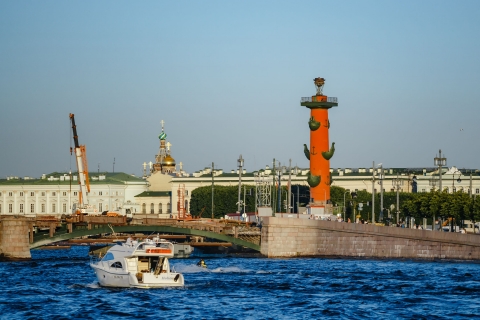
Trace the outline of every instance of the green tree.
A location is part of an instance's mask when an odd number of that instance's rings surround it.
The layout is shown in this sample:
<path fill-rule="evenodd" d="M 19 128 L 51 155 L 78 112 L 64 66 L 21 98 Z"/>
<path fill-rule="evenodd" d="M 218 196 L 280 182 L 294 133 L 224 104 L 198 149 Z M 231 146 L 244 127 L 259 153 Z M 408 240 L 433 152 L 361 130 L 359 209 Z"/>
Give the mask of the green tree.
<path fill-rule="evenodd" d="M 228 213 L 235 213 L 238 208 L 237 204 L 238 200 L 238 186 L 214 186 L 214 218 L 219 218 L 223 217 Z M 195 188 L 192 192 L 190 203 L 190 213 L 194 216 L 199 216 L 201 212 L 202 217 L 211 217 L 212 207 L 212 187 L 210 186 Z M 246 209 L 247 212 L 254 212 L 255 208 L 255 195 L 253 191 L 250 195 L 245 195 Z M 254 186 L 245 185 L 245 190 L 249 191 L 251 189 L 255 190 Z M 244 200 L 244 188 L 242 187 L 241 199 Z"/>

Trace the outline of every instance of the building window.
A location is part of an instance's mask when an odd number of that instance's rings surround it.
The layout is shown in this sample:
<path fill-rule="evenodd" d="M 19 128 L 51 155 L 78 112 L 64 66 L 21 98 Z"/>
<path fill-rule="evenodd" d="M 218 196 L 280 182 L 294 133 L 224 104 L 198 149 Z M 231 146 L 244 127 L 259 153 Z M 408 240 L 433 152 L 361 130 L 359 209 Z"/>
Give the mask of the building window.
<path fill-rule="evenodd" d="M 99 209 L 99 212 L 103 212 L 103 203 L 99 203 L 98 205 Z"/>
<path fill-rule="evenodd" d="M 79 193 L 75 191 L 74 194 L 74 196 L 77 196 L 78 194 Z"/>
<path fill-rule="evenodd" d="M 56 204 L 54 203 L 52 203 L 52 213 L 56 213 Z"/>
<path fill-rule="evenodd" d="M 44 213 L 45 213 L 45 204 L 41 204 L 41 212 Z"/>
<path fill-rule="evenodd" d="M 30 204 L 30 211 L 31 213 L 35 213 L 35 206 L 32 202 L 32 204 Z"/>
<path fill-rule="evenodd" d="M 426 191 L 426 189 L 422 189 L 422 193 L 425 193 Z"/>
<path fill-rule="evenodd" d="M 8 195 L 10 196 L 8 197 L 10 197 L 14 196 L 13 195 L 12 191 L 11 193 L 10 191 Z"/>
<path fill-rule="evenodd" d="M 20 204 L 20 213 L 23 213 L 24 211 L 24 204 Z"/>
<path fill-rule="evenodd" d="M 56 192 L 52 192 L 52 196 L 56 196 Z"/>
<path fill-rule="evenodd" d="M 0 196 L 2 196 L 2 193 L 0 191 Z"/>
<path fill-rule="evenodd" d="M 9 204 L 9 213 L 13 213 L 13 204 Z"/>
<path fill-rule="evenodd" d="M 42 197 L 45 196 L 45 192 L 42 192 L 41 195 Z"/>
<path fill-rule="evenodd" d="M 153 214 L 154 212 L 154 205 L 152 202 L 150 208 L 150 213 Z"/>
<path fill-rule="evenodd" d="M 159 203 L 158 206 L 159 210 L 158 213 L 162 214 L 163 212 L 162 211 L 163 207 L 162 209 L 162 203 Z"/>
<path fill-rule="evenodd" d="M 456 191 L 456 187 L 452 187 L 452 193 L 455 193 Z"/>
<path fill-rule="evenodd" d="M 478 194 L 480 193 L 480 189 L 476 189 L 475 193 Z"/>
<path fill-rule="evenodd" d="M 35 196 L 35 193 L 34 192 L 30 192 L 30 196 L 33 196 L 31 197 Z"/>
<path fill-rule="evenodd" d="M 100 196 L 103 195 L 102 191 L 99 191 L 99 194 Z"/>
<path fill-rule="evenodd" d="M 188 196 L 188 190 L 185 190 L 185 195 Z"/>
<path fill-rule="evenodd" d="M 171 213 L 171 204 L 169 203 L 167 203 L 167 213 Z"/>
<path fill-rule="evenodd" d="M 145 214 L 146 214 L 146 203 L 142 203 L 142 213 Z"/>
<path fill-rule="evenodd" d="M 63 203 L 62 207 L 63 213 L 66 213 L 67 211 L 67 204 L 65 203 Z"/>
<path fill-rule="evenodd" d="M 24 196 L 24 192 L 20 192 L 20 196 L 24 197 L 22 196 Z"/>
<path fill-rule="evenodd" d="M 185 212 L 189 212 L 188 207 L 188 200 L 185 200 Z"/>
<path fill-rule="evenodd" d="M 63 196 L 67 196 L 67 192 L 63 192 Z"/>

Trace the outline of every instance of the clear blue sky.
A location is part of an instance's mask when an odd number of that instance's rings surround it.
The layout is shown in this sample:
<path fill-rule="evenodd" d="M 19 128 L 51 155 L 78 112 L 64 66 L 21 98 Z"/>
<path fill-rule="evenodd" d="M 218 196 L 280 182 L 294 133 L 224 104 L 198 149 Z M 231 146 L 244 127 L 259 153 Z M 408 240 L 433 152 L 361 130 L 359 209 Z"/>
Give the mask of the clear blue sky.
<path fill-rule="evenodd" d="M 370 167 L 374 161 L 388 167 L 433 167 L 433 159 L 441 148 L 449 164 L 462 168 L 480 168 L 479 127 L 480 75 L 480 1 L 417 1 L 351 1 L 0 1 L 0 179 L 10 175 L 39 177 L 43 173 L 76 170 L 74 159 L 70 157 L 71 133 L 68 113 L 75 113 L 80 143 L 86 145 L 90 171 L 112 171 L 115 157 L 115 170 L 141 175 L 143 162 L 153 161 L 159 147 L 160 120 L 165 120 L 165 130 L 172 145 L 172 156 L 190 173 L 214 165 L 227 171 L 236 168 L 237 158 L 242 154 L 249 172 L 270 165 L 273 159 L 308 168 L 302 145 L 309 142 L 309 110 L 300 106 L 300 97 L 314 95 L 313 77 L 326 77 L 325 95 L 339 97 L 339 106 L 330 110 L 330 141 L 335 142 L 336 152 L 330 163 L 333 168 Z"/>

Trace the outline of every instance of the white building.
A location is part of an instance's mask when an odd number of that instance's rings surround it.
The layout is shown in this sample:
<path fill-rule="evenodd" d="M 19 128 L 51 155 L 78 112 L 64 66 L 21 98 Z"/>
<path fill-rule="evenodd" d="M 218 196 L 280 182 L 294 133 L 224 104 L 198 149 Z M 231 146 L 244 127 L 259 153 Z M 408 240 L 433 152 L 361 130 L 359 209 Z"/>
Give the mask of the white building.
<path fill-rule="evenodd" d="M 34 215 L 53 215 L 72 214 L 72 203 L 78 203 L 79 188 L 76 176 L 55 173 L 48 175 L 44 175 L 41 179 L 10 177 L 6 179 L 0 179 L 0 214 L 33 216 Z M 142 179 L 122 173 L 107 173 L 91 176 L 90 183 L 90 190 L 86 200 L 99 212 L 122 208 L 129 209 L 133 212 L 139 212 L 140 208 L 135 200 L 135 195 L 147 190 L 147 183 Z"/>

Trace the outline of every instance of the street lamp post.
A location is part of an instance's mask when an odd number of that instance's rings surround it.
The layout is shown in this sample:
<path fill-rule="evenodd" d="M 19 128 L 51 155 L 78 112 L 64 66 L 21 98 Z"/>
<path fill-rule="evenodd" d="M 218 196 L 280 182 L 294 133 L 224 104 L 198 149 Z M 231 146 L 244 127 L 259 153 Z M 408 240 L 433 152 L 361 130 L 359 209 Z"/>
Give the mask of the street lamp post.
<path fill-rule="evenodd" d="M 242 155 L 240 155 L 239 160 L 238 158 L 237 162 L 239 169 L 239 178 L 238 193 L 237 212 L 240 213 L 241 211 L 242 204 L 241 201 L 241 179 L 244 162 L 244 160 L 242 157 Z"/>
<path fill-rule="evenodd" d="M 348 191 L 345 191 L 344 196 L 344 204 L 343 211 L 344 215 L 343 219 L 345 222 L 346 216 L 346 194 L 350 191 L 346 190 Z"/>
<path fill-rule="evenodd" d="M 429 181 L 429 185 L 433 187 L 433 191 L 435 191 L 435 187 L 437 183 L 437 179 L 433 176 L 432 177 Z M 435 231 L 435 222 L 436 220 L 435 213 L 433 213 L 432 222 L 432 231 Z M 440 228 L 439 230 L 441 230 Z"/>
<path fill-rule="evenodd" d="M 278 177 L 278 189 L 277 194 L 278 194 L 277 198 L 277 202 L 278 212 L 280 212 L 282 211 L 281 204 L 281 185 L 282 169 L 281 164 L 279 161 L 279 166 L 277 171 Z"/>
<path fill-rule="evenodd" d="M 442 157 L 441 150 L 441 148 L 439 151 L 439 155 L 434 158 L 434 165 L 437 166 L 438 166 L 439 182 L 439 191 L 442 192 L 443 192 L 442 187 L 442 166 L 446 166 L 447 160 L 445 157 Z"/>
<path fill-rule="evenodd" d="M 212 205 L 211 203 L 212 209 L 211 214 L 211 218 L 214 219 L 214 164 L 212 161 L 212 173 L 211 171 L 212 179 L 212 197 L 211 201 Z"/>
<path fill-rule="evenodd" d="M 245 220 L 243 221 L 247 222 L 246 217 L 247 219 L 246 206 L 246 187 L 244 184 L 244 191 L 243 208 L 243 212 L 242 216 Z"/>
<path fill-rule="evenodd" d="M 456 191 L 455 186 L 455 175 L 458 174 L 459 174 L 459 176 L 457 180 L 457 184 L 458 183 L 460 184 L 462 180 L 461 180 L 460 176 L 461 178 L 461 172 L 458 170 L 452 174 L 452 194 Z"/>
<path fill-rule="evenodd" d="M 353 202 L 352 220 L 351 222 L 354 223 L 356 222 L 355 214 L 356 212 L 356 201 L 355 199 L 357 198 L 357 194 L 356 192 L 352 192 L 351 194 Z"/>
<path fill-rule="evenodd" d="M 397 225 L 399 222 L 399 191 L 401 187 L 402 185 L 403 187 L 403 180 L 399 178 L 398 173 L 397 174 L 397 178 L 393 179 L 392 180 L 392 184 L 396 190 L 396 197 L 397 195 L 396 202 L 397 200 L 396 209 L 396 219 Z"/>
<path fill-rule="evenodd" d="M 380 199 L 380 210 L 379 221 L 383 220 L 383 213 L 384 209 L 383 202 L 383 182 L 384 178 L 383 169 L 383 165 L 381 162 L 378 166 L 380 167 L 379 182 L 381 191 L 380 189 L 381 196 Z"/>
<path fill-rule="evenodd" d="M 289 159 L 289 173 L 288 190 L 287 204 L 288 210 L 287 208 L 287 213 L 291 213 L 291 209 L 292 205 L 291 200 L 291 175 L 292 171 L 291 164 L 291 159 Z"/>
<path fill-rule="evenodd" d="M 375 162 L 373 162 L 372 167 L 372 222 L 374 225 L 375 221 L 375 215 L 374 211 L 375 203 Z"/>
<path fill-rule="evenodd" d="M 469 197 L 472 198 L 472 174 L 470 171 L 470 178 L 469 193 Z"/>

